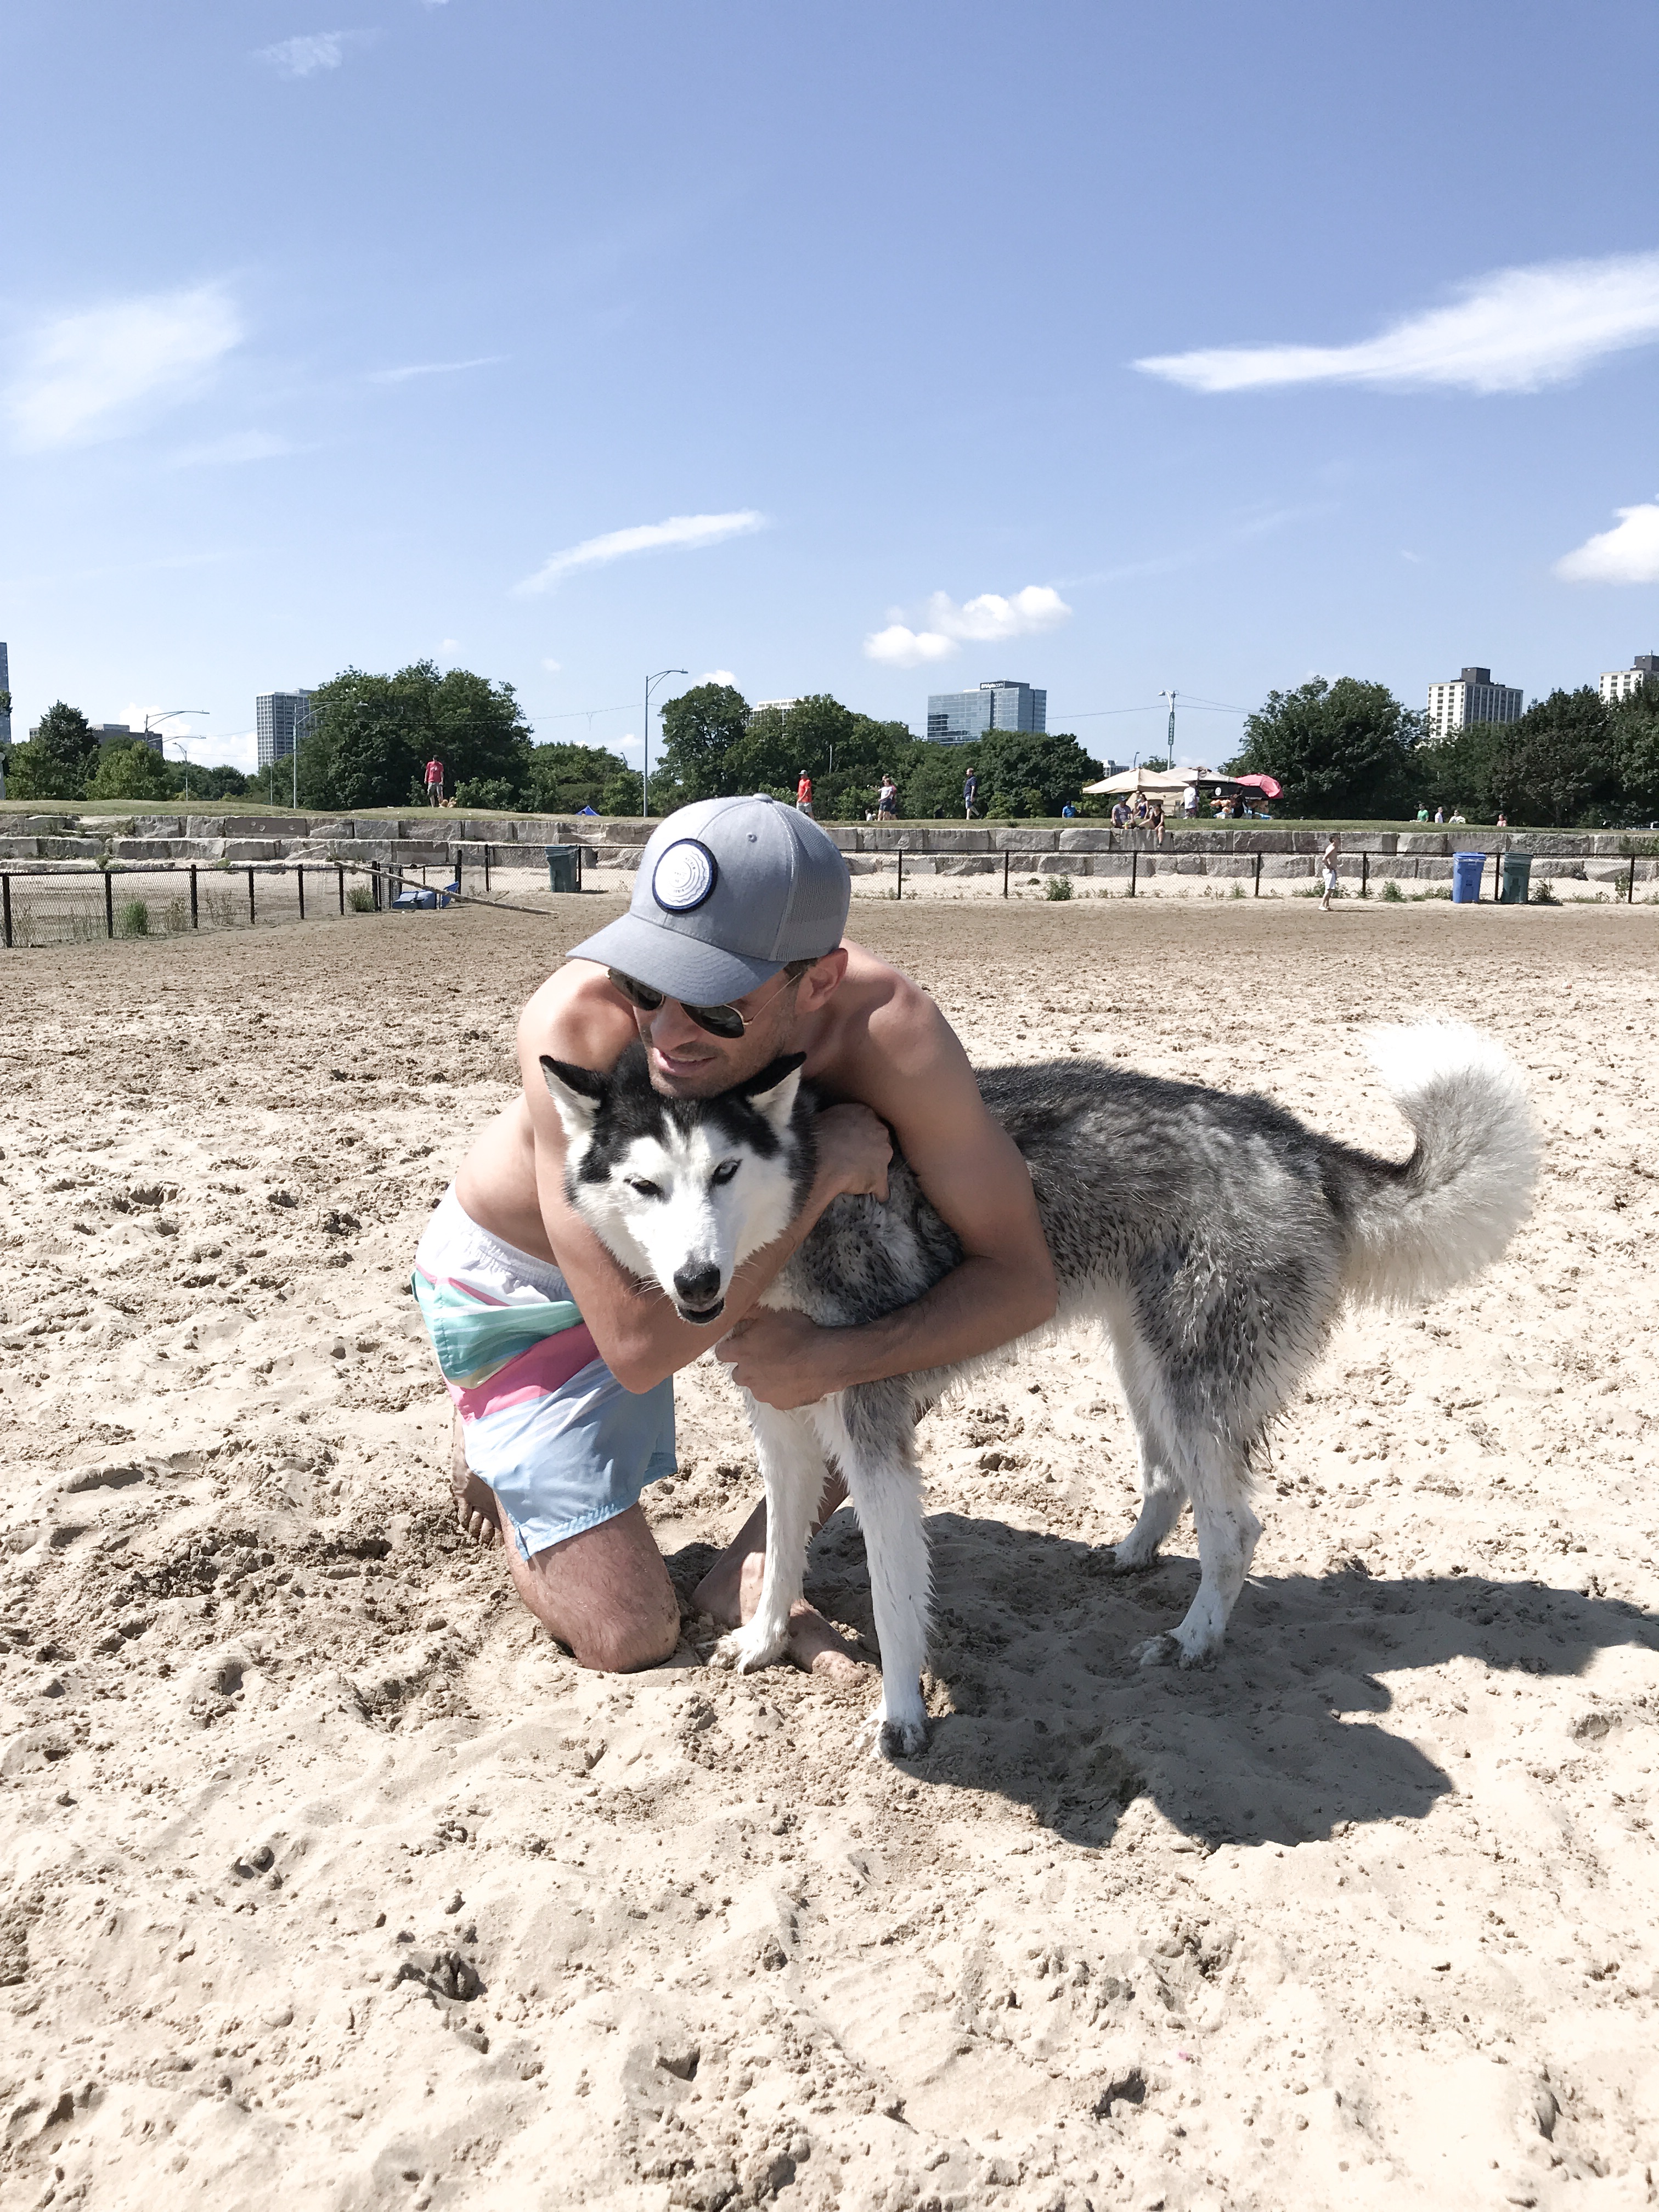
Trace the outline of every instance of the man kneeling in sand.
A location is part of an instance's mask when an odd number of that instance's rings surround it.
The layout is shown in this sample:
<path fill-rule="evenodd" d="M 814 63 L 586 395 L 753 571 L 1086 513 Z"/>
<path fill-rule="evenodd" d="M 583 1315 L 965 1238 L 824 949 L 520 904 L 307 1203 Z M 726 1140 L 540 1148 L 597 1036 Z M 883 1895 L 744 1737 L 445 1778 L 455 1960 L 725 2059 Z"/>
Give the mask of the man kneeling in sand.
<path fill-rule="evenodd" d="M 541 1054 L 607 1070 L 636 1037 L 645 1045 L 652 1087 L 666 1097 L 714 1096 L 788 1053 L 805 1053 L 805 1075 L 833 1102 L 818 1114 L 817 1176 L 796 1220 L 735 1274 L 720 1320 L 717 1354 L 758 1400 L 797 1407 L 855 1382 L 949 1364 L 991 1349 L 1041 1324 L 1055 1309 L 1054 1279 L 1022 1157 L 984 1106 L 960 1042 L 925 992 L 842 935 L 851 893 L 848 866 L 832 841 L 807 816 L 762 798 L 701 801 L 666 818 L 645 848 L 629 914 L 578 946 L 526 1006 L 517 1031 L 523 1091 L 473 1146 L 419 1243 L 414 1285 L 457 1413 L 453 1479 L 460 1523 L 482 1541 L 501 1531 L 514 1583 L 532 1614 L 587 1668 L 623 1671 L 662 1662 L 678 1642 L 678 1601 L 639 1500 L 645 1486 L 674 1471 L 672 1375 L 710 1346 L 714 1331 L 683 1322 L 659 1289 L 623 1271 L 567 1201 L 563 1132 L 538 1065 Z M 843 1194 L 885 1194 L 890 1132 L 964 1253 L 960 1265 L 918 1300 L 866 1327 L 826 1330 L 795 1313 L 757 1310 L 757 1301 L 832 1200 Z M 750 1618 L 758 1597 L 765 1555 L 763 1504 L 703 1578 L 695 1601 L 726 1627 Z M 789 1652 L 802 1667 L 842 1672 L 853 1663 L 829 1623 L 804 1603 L 796 1609 Z M 832 1472 L 817 1526 L 846 1495 Z"/>

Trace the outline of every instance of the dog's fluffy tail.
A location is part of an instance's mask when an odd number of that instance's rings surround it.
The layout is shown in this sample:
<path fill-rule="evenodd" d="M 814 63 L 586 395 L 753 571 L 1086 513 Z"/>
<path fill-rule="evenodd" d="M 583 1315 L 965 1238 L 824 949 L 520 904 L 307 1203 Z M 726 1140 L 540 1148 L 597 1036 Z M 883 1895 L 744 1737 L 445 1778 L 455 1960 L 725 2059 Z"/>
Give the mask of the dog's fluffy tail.
<path fill-rule="evenodd" d="M 1466 1024 L 1426 1023 L 1374 1030 L 1365 1042 L 1396 1103 L 1416 1133 L 1415 1148 L 1403 1166 L 1378 1164 L 1350 1210 L 1346 1285 L 1352 1295 L 1375 1304 L 1413 1303 L 1437 1295 L 1474 1276 L 1499 1256 L 1529 1211 L 1539 1148 L 1534 1121 L 1519 1072 L 1501 1048 Z"/>

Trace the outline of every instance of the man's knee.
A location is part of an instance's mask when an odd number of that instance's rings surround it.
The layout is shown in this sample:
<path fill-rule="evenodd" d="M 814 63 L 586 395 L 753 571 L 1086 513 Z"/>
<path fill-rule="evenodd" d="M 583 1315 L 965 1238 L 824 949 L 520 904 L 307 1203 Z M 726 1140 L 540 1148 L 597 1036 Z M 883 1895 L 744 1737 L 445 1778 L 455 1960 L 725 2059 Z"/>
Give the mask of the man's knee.
<path fill-rule="evenodd" d="M 573 1638 L 572 1650 L 580 1666 L 594 1671 L 626 1673 L 661 1664 L 672 1656 L 678 1644 L 680 1626 L 678 1605 L 670 1589 L 661 1594 L 663 1602 L 651 1607 L 642 1606 L 594 1621 Z"/>

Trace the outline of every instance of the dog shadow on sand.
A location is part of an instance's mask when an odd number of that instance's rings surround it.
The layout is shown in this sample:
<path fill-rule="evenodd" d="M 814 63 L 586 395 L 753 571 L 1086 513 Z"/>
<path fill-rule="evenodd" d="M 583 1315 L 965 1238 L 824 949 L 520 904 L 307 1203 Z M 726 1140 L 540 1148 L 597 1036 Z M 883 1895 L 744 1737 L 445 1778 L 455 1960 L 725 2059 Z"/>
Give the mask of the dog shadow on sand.
<path fill-rule="evenodd" d="M 1240 1598 L 1220 1660 L 1194 1671 L 1138 1666 L 1135 1648 L 1181 1618 L 1198 1586 L 1197 1560 L 1177 1554 L 1141 1576 L 1114 1577 L 1103 1549 L 990 1520 L 945 1512 L 929 1518 L 935 1593 L 929 1666 L 948 1710 L 934 1720 L 928 1749 L 903 1768 L 921 1782 L 991 1790 L 1030 1807 L 1044 1826 L 1074 1844 L 1109 1843 L 1127 1805 L 1145 1795 L 1179 1828 L 1206 1844 L 1291 1843 L 1328 1837 L 1344 1823 L 1420 1817 L 1458 1785 L 1418 1744 L 1367 1720 L 1395 1702 L 1381 1675 L 1468 1658 L 1497 1676 L 1575 1676 L 1598 1650 L 1623 1644 L 1659 1652 L 1659 1619 L 1627 1602 L 1480 1574 L 1373 1579 L 1357 1561 L 1324 1575 L 1255 1576 Z M 870 1634 L 863 1542 L 849 1516 L 837 1516 L 814 1545 L 806 1589 L 811 1600 Z M 1588 1698 L 1574 1723 L 1586 1747 L 1619 1718 Z M 1451 1707 L 1480 1683 L 1459 1674 L 1447 1681 L 1443 1705 Z"/>

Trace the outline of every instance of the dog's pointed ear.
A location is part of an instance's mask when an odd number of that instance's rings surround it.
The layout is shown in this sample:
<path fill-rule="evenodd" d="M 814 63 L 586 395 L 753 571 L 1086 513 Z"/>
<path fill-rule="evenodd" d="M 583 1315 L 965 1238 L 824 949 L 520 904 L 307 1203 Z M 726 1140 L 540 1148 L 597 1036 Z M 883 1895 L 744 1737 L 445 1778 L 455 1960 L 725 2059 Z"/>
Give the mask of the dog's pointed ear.
<path fill-rule="evenodd" d="M 563 1125 L 567 1141 L 573 1144 L 591 1135 L 596 1120 L 607 1098 L 610 1086 L 605 1078 L 593 1071 L 541 1054 L 539 1061 L 544 1078 Z"/>
<path fill-rule="evenodd" d="M 805 1053 L 782 1055 L 733 1089 L 758 1111 L 780 1136 L 787 1126 L 793 1111 Z"/>

